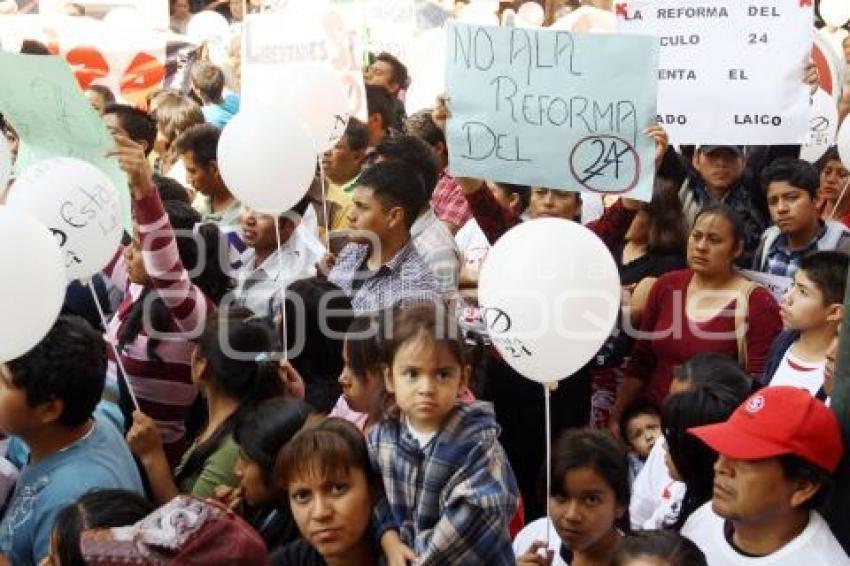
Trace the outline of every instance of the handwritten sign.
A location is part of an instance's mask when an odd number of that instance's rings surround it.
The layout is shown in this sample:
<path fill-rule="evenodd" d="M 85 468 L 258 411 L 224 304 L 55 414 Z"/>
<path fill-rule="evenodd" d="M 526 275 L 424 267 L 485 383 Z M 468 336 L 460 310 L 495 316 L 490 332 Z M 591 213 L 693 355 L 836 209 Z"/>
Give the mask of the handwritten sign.
<path fill-rule="evenodd" d="M 0 82 L 0 110 L 10 121 L 20 136 L 20 143 L 15 169 L 21 172 L 37 162 L 54 157 L 73 157 L 89 162 L 107 174 L 120 194 L 125 229 L 132 233 L 129 196 L 125 175 L 115 160 L 106 158 L 107 152 L 114 148 L 113 139 L 100 118 L 80 91 L 68 65 L 59 57 L 10 54 L 0 52 L 0 76 L 16 78 Z"/>
<path fill-rule="evenodd" d="M 274 12 L 248 15 L 243 23 L 241 92 L 244 104 L 248 106 L 263 98 L 263 93 L 275 88 L 276 69 L 299 63 L 327 63 L 340 74 L 347 92 L 351 114 L 365 121 L 367 117 L 365 90 L 362 74 L 364 17 L 362 3 L 352 0 L 292 0 Z"/>
<path fill-rule="evenodd" d="M 451 112 L 447 133 L 451 174 L 535 186 L 611 194 L 624 194 L 647 201 L 651 198 L 654 169 L 654 142 L 640 131 L 655 122 L 657 42 L 651 38 L 610 35 L 575 35 L 567 31 L 559 31 L 452 24 L 447 27 L 446 76 Z"/>
<path fill-rule="evenodd" d="M 741 270 L 739 274 L 750 280 L 760 284 L 770 291 L 777 303 L 781 304 L 785 296 L 793 283 L 793 279 L 789 277 L 774 275 L 751 270 Z"/>
<path fill-rule="evenodd" d="M 833 98 L 823 90 L 819 89 L 812 98 L 810 110 L 809 139 L 807 143 L 801 146 L 800 158 L 812 163 L 820 159 L 835 142 L 838 125 L 838 109 Z"/>
<path fill-rule="evenodd" d="M 673 142 L 683 144 L 794 144 L 806 142 L 808 130 L 808 87 L 803 84 L 804 65 L 812 46 L 812 3 L 798 0 L 631 0 L 614 3 L 619 32 L 659 36 L 661 51 L 658 73 L 658 119 L 667 129 Z"/>
<path fill-rule="evenodd" d="M 409 62 L 411 41 L 413 40 L 416 29 L 415 0 L 365 0 L 366 33 L 368 50 L 376 54 L 384 51 L 393 54 L 404 63 Z"/>

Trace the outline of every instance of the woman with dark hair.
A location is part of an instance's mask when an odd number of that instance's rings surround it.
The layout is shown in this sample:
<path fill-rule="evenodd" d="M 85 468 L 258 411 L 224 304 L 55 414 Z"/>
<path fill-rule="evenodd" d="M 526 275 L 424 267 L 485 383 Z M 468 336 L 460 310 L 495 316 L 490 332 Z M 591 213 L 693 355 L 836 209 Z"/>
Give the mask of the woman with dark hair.
<path fill-rule="evenodd" d="M 294 281 L 287 288 L 285 302 L 285 331 L 288 358 L 292 366 L 303 379 L 305 386 L 305 400 L 319 412 L 327 414 L 332 410 L 340 395 L 341 389 L 337 379 L 344 367 L 342 350 L 345 334 L 354 316 L 350 300 L 340 288 L 325 279 L 316 277 Z"/>
<path fill-rule="evenodd" d="M 697 214 L 687 245 L 688 269 L 666 273 L 654 283 L 648 297 L 637 339 L 612 411 L 609 427 L 615 431 L 621 412 L 643 394 L 659 408 L 668 394 L 674 368 L 698 354 L 711 352 L 724 354 L 738 361 L 746 371 L 756 379 L 761 379 L 768 351 L 773 340 L 781 329 L 778 305 L 769 291 L 741 276 L 734 267 L 734 260 L 743 253 L 744 230 L 736 212 L 723 204 L 709 206 Z"/>
<path fill-rule="evenodd" d="M 708 566 L 705 556 L 696 544 L 675 532 L 667 530 L 638 531 L 624 538 L 622 546 L 615 556 L 612 566 L 645 566 L 649 564 L 653 566 Z"/>
<path fill-rule="evenodd" d="M 281 501 L 280 493 L 275 476 L 276 460 L 281 450 L 301 429 L 309 419 L 311 412 L 310 406 L 299 400 L 284 398 L 275 398 L 263 402 L 235 426 L 233 437 L 240 450 L 233 472 L 240 484 L 235 488 L 224 487 L 216 490 L 216 497 L 231 508 L 237 510 L 250 525 L 262 536 L 270 552 L 295 540 L 299 535 L 287 501 Z"/>
<path fill-rule="evenodd" d="M 566 431 L 553 446 L 551 466 L 552 489 L 548 495 L 552 518 L 543 517 L 529 524 L 516 537 L 513 544 L 518 566 L 545 563 L 555 566 L 565 566 L 571 564 L 608 565 L 620 544 L 624 534 L 629 531 L 628 510 L 630 495 L 630 474 L 625 450 L 618 442 L 605 432 L 588 429 Z M 539 550 L 545 550 L 549 562 L 541 562 Z"/>
<path fill-rule="evenodd" d="M 115 135 L 120 163 L 129 176 L 136 230 L 133 240 L 106 271 L 116 286 L 124 290 L 124 299 L 106 330 L 106 339 L 115 345 L 127 375 L 118 380 L 119 369 L 111 348 L 107 380 L 107 395 L 110 384 L 121 389 L 120 402 L 127 418 L 135 407 L 131 405 L 129 392 L 124 388 L 127 383 L 138 403 L 138 409 L 156 421 L 169 463 L 176 464 L 185 448 L 185 420 L 199 390 L 192 382 L 191 357 L 194 345 L 189 338 L 203 328 L 220 300 L 231 289 L 232 281 L 221 267 L 226 264 L 226 241 L 214 224 L 200 224 L 200 215 L 185 203 L 170 201 L 163 205 L 154 186 L 143 146 L 122 135 Z"/>
<path fill-rule="evenodd" d="M 201 498 L 209 497 L 219 485 L 235 486 L 237 482 L 234 470 L 239 449 L 233 437 L 236 426 L 264 400 L 283 395 L 283 384 L 277 372 L 277 367 L 267 357 L 273 349 L 274 341 L 270 327 L 261 320 L 253 320 L 254 314 L 248 309 L 233 309 L 209 319 L 192 356 L 192 380 L 201 390 L 206 401 L 208 416 L 205 427 L 195 442 L 183 456 L 173 478 L 162 445 L 160 436 L 152 419 L 140 412 L 134 413 L 134 423 L 127 436 L 128 443 L 147 473 L 154 499 L 163 505 L 179 493 L 189 494 Z"/>
<path fill-rule="evenodd" d="M 269 560 L 273 566 L 322 566 L 329 564 L 344 566 L 372 566 L 379 563 L 380 555 L 369 532 L 374 507 L 382 490 L 380 479 L 372 470 L 364 435 L 352 424 L 339 418 L 327 418 L 315 426 L 304 429 L 285 445 L 277 461 L 276 474 L 280 486 L 286 493 L 292 513 L 302 537 L 272 555 Z"/>
<path fill-rule="evenodd" d="M 842 162 L 837 147 L 832 146 L 815 164 L 820 176 L 820 185 L 817 192 L 817 200 L 816 205 L 821 215 L 824 220 L 839 220 L 846 226 L 850 226 L 850 180 L 850 172 L 847 165 Z"/>
<path fill-rule="evenodd" d="M 100 490 L 88 493 L 66 507 L 57 515 L 50 542 L 50 553 L 41 566 L 83 566 L 87 564 L 82 555 L 80 547 L 80 537 L 84 530 L 129 526 L 139 521 L 155 510 L 155 505 L 134 492 L 122 490 Z"/>
<path fill-rule="evenodd" d="M 663 436 L 655 442 L 643 468 L 632 485 L 632 496 L 630 504 L 630 517 L 633 529 L 658 529 L 676 523 L 687 487 L 684 482 L 671 476 L 667 463 L 669 459 L 667 445 Z M 724 390 L 723 398 L 745 399 L 752 391 L 754 382 L 731 357 L 719 354 L 700 354 L 675 369 L 670 388 L 670 396 L 664 406 L 681 393 L 693 390 L 709 388 L 713 391 Z"/>
<path fill-rule="evenodd" d="M 375 422 L 368 417 L 377 401 L 377 397 L 382 389 L 383 371 L 383 354 L 378 338 L 377 320 L 367 315 L 361 315 L 354 318 L 347 331 L 343 346 L 343 368 L 337 380 L 342 389 L 342 393 L 330 414 L 352 422 L 364 433 Z"/>
<path fill-rule="evenodd" d="M 714 474 L 714 465 L 718 457 L 717 453 L 700 440 L 687 432 L 689 428 L 724 422 L 749 395 L 749 391 L 741 389 L 737 391 L 711 382 L 707 382 L 688 390 L 669 396 L 662 409 L 662 430 L 666 443 L 668 457 L 665 462 L 671 478 L 685 483 L 686 488 L 676 520 L 664 526 L 678 531 L 692 513 L 712 498 Z"/>

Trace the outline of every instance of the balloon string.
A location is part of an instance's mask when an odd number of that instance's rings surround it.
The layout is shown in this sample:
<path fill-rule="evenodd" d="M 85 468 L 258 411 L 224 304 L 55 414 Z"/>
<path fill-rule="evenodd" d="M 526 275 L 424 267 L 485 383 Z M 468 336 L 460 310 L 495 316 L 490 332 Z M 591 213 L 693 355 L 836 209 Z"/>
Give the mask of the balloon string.
<path fill-rule="evenodd" d="M 331 226 L 330 220 L 328 217 L 326 191 L 326 185 L 325 187 L 326 180 L 324 168 L 321 157 L 319 158 L 320 176 L 320 181 L 322 200 L 323 212 L 323 216 L 325 224 L 325 240 L 327 252 L 330 252 L 330 234 Z"/>
<path fill-rule="evenodd" d="M 283 360 L 288 360 L 288 347 L 286 337 L 287 330 L 286 325 L 287 325 L 285 308 L 286 290 L 286 286 L 282 286 L 280 290 L 281 294 L 281 333 L 283 353 Z M 279 267 L 282 276 L 284 272 L 284 267 L 281 241 L 280 237 L 279 216 L 277 213 L 274 217 L 278 259 Z"/>
<path fill-rule="evenodd" d="M 835 213 L 839 205 L 843 199 L 847 190 L 850 185 L 850 178 L 845 182 L 845 183 L 843 188 L 839 195 L 838 199 L 836 200 L 831 212 L 829 216 L 830 219 L 834 219 Z"/>
<path fill-rule="evenodd" d="M 548 384 L 543 384 L 545 408 L 545 426 L 546 456 L 545 460 L 546 470 L 546 513 L 547 517 L 546 540 L 547 553 L 550 546 L 550 535 L 551 529 L 550 525 L 554 525 L 551 515 L 550 500 L 551 502 L 551 424 L 550 401 L 550 388 Z"/>
<path fill-rule="evenodd" d="M 119 352 L 115 343 L 111 340 L 107 340 L 115 359 L 116 364 L 119 369 L 118 379 L 123 379 L 131 399 L 132 404 L 136 410 L 140 410 L 140 406 L 130 383 Z M 90 279 L 84 282 L 89 289 L 105 331 L 108 327 L 106 317 L 97 295 L 93 281 Z"/>

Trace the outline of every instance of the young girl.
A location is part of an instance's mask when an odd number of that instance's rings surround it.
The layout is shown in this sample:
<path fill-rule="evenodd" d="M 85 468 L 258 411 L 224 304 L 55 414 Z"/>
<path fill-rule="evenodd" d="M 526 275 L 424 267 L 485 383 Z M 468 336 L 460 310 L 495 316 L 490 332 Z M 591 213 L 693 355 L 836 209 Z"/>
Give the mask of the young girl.
<path fill-rule="evenodd" d="M 513 473 L 498 439 L 499 430 L 491 406 L 482 402 L 459 403 L 471 371 L 455 320 L 444 305 L 425 304 L 405 309 L 396 308 L 392 314 L 392 333 L 384 344 L 386 370 L 384 383 L 393 404 L 367 435 L 371 461 L 383 479 L 386 495 L 377 505 L 378 534 L 390 565 L 400 565 L 414 559 L 418 565 L 457 564 L 515 564 L 507 525 L 517 509 L 518 491 Z"/>
<path fill-rule="evenodd" d="M 621 547 L 614 559 L 612 566 L 645 566 L 650 564 L 654 566 L 708 566 L 705 556 L 695 543 L 673 531 L 665 530 L 653 530 L 651 531 L 640 531 L 625 538 Z"/>
<path fill-rule="evenodd" d="M 363 432 L 372 424 L 368 417 L 382 380 L 383 365 L 382 352 L 377 339 L 376 321 L 371 317 L 361 315 L 356 317 L 349 326 L 343 346 L 343 360 L 344 366 L 338 380 L 343 392 L 330 414 L 352 422 Z"/>
<path fill-rule="evenodd" d="M 530 523 L 517 536 L 513 543 L 518 565 L 546 564 L 565 566 L 609 565 L 622 540 L 623 532 L 628 530 L 627 512 L 630 494 L 630 475 L 626 452 L 612 437 L 604 432 L 590 429 L 566 431 L 553 446 L 551 467 L 552 489 L 550 500 L 551 521 L 545 517 Z M 543 549 L 547 549 L 545 558 L 538 553 Z M 549 530 L 549 548 L 545 548 Z"/>
<path fill-rule="evenodd" d="M 134 424 L 126 437 L 131 449 L 138 456 L 147 473 L 155 501 L 164 504 L 181 492 L 200 498 L 210 497 L 219 485 L 237 485 L 234 468 L 239 450 L 233 438 L 234 427 L 261 402 L 272 397 L 284 395 L 283 384 L 273 364 L 263 358 L 274 348 L 274 340 L 270 326 L 254 317 L 253 313 L 247 309 L 235 308 L 209 320 L 192 356 L 192 380 L 201 390 L 206 401 L 208 416 L 205 427 L 196 441 L 183 456 L 173 478 L 162 445 L 161 439 L 152 420 L 141 412 L 134 413 Z"/>

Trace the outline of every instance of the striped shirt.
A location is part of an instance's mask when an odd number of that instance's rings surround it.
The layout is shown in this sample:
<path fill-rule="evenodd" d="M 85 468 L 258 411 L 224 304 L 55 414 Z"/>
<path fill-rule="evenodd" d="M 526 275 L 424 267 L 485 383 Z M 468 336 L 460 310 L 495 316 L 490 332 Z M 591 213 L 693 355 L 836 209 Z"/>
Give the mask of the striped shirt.
<path fill-rule="evenodd" d="M 180 260 L 174 235 L 158 195 L 155 190 L 149 197 L 133 201 L 134 215 L 137 221 L 143 260 L 150 280 L 171 315 L 167 331 L 154 336 L 158 341 L 155 351 L 160 360 L 151 359 L 147 354 L 150 337 L 145 324 L 135 340 L 120 353 L 129 384 L 139 403 L 141 411 L 154 420 L 161 435 L 170 464 L 176 464 L 186 447 L 184 422 L 199 391 L 191 379 L 191 355 L 195 345 L 190 341 L 202 331 L 208 317 L 216 306 L 193 284 Z M 106 338 L 113 344 L 118 345 L 118 336 L 134 302 L 142 293 L 144 287 L 130 283 L 123 255 L 108 275 L 125 290 L 124 300 L 106 330 Z M 109 348 L 108 380 L 117 380 L 118 372 L 112 352 Z"/>

